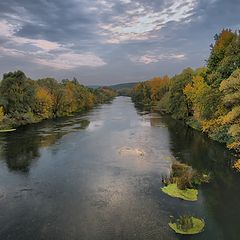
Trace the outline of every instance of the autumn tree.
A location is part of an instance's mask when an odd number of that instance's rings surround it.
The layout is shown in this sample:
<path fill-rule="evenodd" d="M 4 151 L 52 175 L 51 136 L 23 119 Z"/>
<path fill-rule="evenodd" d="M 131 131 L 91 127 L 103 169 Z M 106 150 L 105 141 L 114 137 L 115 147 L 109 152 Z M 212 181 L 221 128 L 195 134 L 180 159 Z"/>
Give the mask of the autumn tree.
<path fill-rule="evenodd" d="M 37 84 L 42 87 L 43 87 L 48 90 L 48 91 L 51 95 L 53 98 L 53 105 L 52 109 L 54 117 L 55 116 L 61 116 L 61 110 L 60 110 L 64 100 L 63 98 L 64 94 L 64 89 L 63 85 L 53 78 L 45 78 L 37 80 Z"/>
<path fill-rule="evenodd" d="M 229 29 L 224 29 L 220 34 L 215 36 L 215 41 L 214 45 L 211 45 L 211 53 L 209 57 L 207 62 L 208 72 L 208 77 L 209 83 L 218 88 L 222 80 L 228 78 L 234 70 L 240 67 L 240 38 L 238 32 L 233 32 Z"/>
<path fill-rule="evenodd" d="M 134 87 L 133 91 L 133 95 L 132 97 L 134 102 L 145 105 L 150 105 L 151 101 L 151 90 L 150 85 L 145 82 L 141 82 L 143 83 L 140 83 L 135 86 Z"/>
<path fill-rule="evenodd" d="M 187 98 L 192 104 L 193 114 L 196 120 L 208 119 L 212 117 L 213 116 L 216 109 L 217 102 L 215 102 L 214 97 L 216 95 L 212 94 L 212 90 L 213 91 L 210 86 L 206 83 L 203 77 L 199 76 L 194 76 L 192 82 L 190 83 L 185 87 L 183 91 Z"/>
<path fill-rule="evenodd" d="M 170 111 L 173 115 L 176 118 L 185 120 L 190 114 L 191 116 L 191 108 L 189 104 L 189 102 L 183 91 L 186 85 L 190 83 L 191 82 L 194 75 L 194 73 L 193 69 L 189 68 L 188 68 L 184 70 L 179 74 L 174 76 L 171 80 L 170 91 L 170 95 L 169 99 L 170 103 Z"/>
<path fill-rule="evenodd" d="M 164 94 L 168 89 L 170 81 L 169 77 L 167 76 L 162 77 L 164 78 L 158 77 L 156 77 L 147 81 L 146 83 L 149 85 L 151 92 L 151 101 L 158 101 L 162 98 Z"/>
<path fill-rule="evenodd" d="M 237 69 L 237 70 L 233 72 L 231 76 L 227 79 L 223 80 L 220 86 L 220 90 L 224 95 L 223 99 L 225 105 L 228 110 L 226 114 L 226 115 L 223 116 L 223 124 L 227 124 L 230 126 L 229 129 L 229 134 L 234 137 L 235 141 L 234 140 L 235 145 L 239 147 L 240 149 L 240 69 Z"/>
<path fill-rule="evenodd" d="M 0 106 L 0 122 L 3 120 L 4 116 L 4 111 L 3 106 Z"/>
<path fill-rule="evenodd" d="M 53 117 L 53 111 L 54 97 L 49 91 L 47 88 L 39 86 L 36 91 L 36 106 L 35 113 L 43 119 L 47 119 Z"/>

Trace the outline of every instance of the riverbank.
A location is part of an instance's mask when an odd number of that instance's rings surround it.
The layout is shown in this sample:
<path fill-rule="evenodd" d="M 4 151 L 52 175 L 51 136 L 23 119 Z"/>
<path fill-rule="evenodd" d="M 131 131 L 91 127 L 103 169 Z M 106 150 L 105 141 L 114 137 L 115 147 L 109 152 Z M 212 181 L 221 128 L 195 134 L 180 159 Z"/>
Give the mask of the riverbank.
<path fill-rule="evenodd" d="M 232 157 L 231 153 L 221 145 L 209 139 L 200 133 L 167 116 L 137 112 L 129 97 L 117 97 L 109 104 L 103 104 L 85 113 L 72 117 L 60 118 L 22 127 L 10 134 L 0 134 L 0 209 L 1 213 L 0 224 L 5 227 L 0 231 L 0 239 L 14 240 L 19 238 L 24 240 L 41 239 L 88 239 L 97 240 L 101 239 L 158 240 L 178 240 L 184 238 L 175 233 L 168 225 L 172 215 L 176 219 L 187 214 L 204 219 L 206 226 L 204 232 L 197 236 L 190 236 L 192 240 L 216 239 L 221 240 L 235 240 L 240 234 L 238 219 L 240 215 L 240 194 L 239 190 L 240 176 L 227 167 L 229 161 Z M 170 197 L 160 190 L 163 186 L 161 179 L 171 171 L 172 159 L 176 159 L 190 166 L 199 172 L 208 172 L 212 175 L 210 184 L 199 187 L 198 200 L 193 203 Z M 141 149 L 144 153 L 137 151 L 128 150 Z"/>
<path fill-rule="evenodd" d="M 0 124 L 0 133 L 9 132 L 11 132 L 17 130 L 19 127 L 33 124 L 37 124 L 42 122 L 46 120 L 54 120 L 66 117 L 73 117 L 76 115 L 87 113 L 90 110 L 102 104 L 111 103 L 114 98 L 115 97 L 111 97 L 106 100 L 100 103 L 97 103 L 93 105 L 92 106 L 80 111 L 72 112 L 73 113 L 57 116 L 55 116 L 47 118 L 41 118 L 37 116 L 35 116 L 31 114 L 25 114 L 16 118 L 6 115 L 5 115 Z"/>
<path fill-rule="evenodd" d="M 52 78 L 48 78 L 33 80 L 29 78 L 21 71 L 14 72 L 11 72 L 4 74 L 0 86 L 0 130 L 9 131 L 23 125 L 38 123 L 44 120 L 73 115 L 73 114 L 87 111 L 97 105 L 111 101 L 116 96 L 116 92 L 109 88 L 104 87 L 96 89 L 92 89 L 80 84 L 76 79 L 71 80 L 65 79 L 60 82 Z"/>
<path fill-rule="evenodd" d="M 207 135 L 212 139 L 225 144 L 228 148 L 240 153 L 240 104 L 239 100 L 240 96 L 240 60 L 239 62 L 240 47 L 239 43 L 240 39 L 240 34 L 229 29 L 224 29 L 221 33 L 217 34 L 214 39 L 215 43 L 211 45 L 211 51 L 206 66 L 195 69 L 187 68 L 181 72 L 172 77 L 165 76 L 159 77 L 155 77 L 149 80 L 140 83 L 133 88 L 132 94 L 132 98 L 135 103 L 140 103 L 144 106 L 154 107 L 169 114 L 174 118 L 183 121 L 192 128 L 199 130 Z"/>
<path fill-rule="evenodd" d="M 157 113 L 163 116 L 166 116 L 171 118 L 176 121 L 179 121 L 184 125 L 198 132 L 199 132 L 210 139 L 219 143 L 223 145 L 228 149 L 233 151 L 234 152 L 237 159 L 240 158 L 240 154 L 239 149 L 233 148 L 232 147 L 228 145 L 227 141 L 223 141 L 224 137 L 220 139 L 216 137 L 210 135 L 206 132 L 202 130 L 202 127 L 200 123 L 192 118 L 189 118 L 185 120 L 183 119 L 179 119 L 177 118 L 173 115 L 166 109 L 159 108 L 156 104 L 150 105 L 152 104 L 143 104 L 140 102 L 136 103 L 135 101 L 134 105 L 135 103 L 136 108 L 140 110 L 141 111 L 145 111 L 151 113 Z"/>

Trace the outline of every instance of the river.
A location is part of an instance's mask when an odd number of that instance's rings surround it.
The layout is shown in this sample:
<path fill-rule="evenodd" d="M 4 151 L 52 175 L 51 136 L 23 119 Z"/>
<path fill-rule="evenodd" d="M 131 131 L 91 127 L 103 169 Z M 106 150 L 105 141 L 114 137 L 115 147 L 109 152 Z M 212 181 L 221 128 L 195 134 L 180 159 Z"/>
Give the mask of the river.
<path fill-rule="evenodd" d="M 38 124 L 21 127 L 15 132 L 0 134 L 0 239 L 5 240 L 67 239 L 100 240 L 142 240 L 172 240 L 176 239 L 229 240 L 240 240 L 239 220 L 240 216 L 240 176 L 231 170 L 231 162 L 234 158 L 233 154 L 220 144 L 212 141 L 200 133 L 188 128 L 181 123 L 166 116 L 141 112 L 136 110 L 130 98 L 124 97 L 116 97 L 112 103 L 99 106 L 87 113 L 70 117 L 47 121 Z M 201 186 L 199 190 L 199 198 L 197 202 L 188 202 L 169 197 L 161 191 L 162 184 L 161 177 L 169 173 L 172 159 L 187 163 L 197 170 L 211 173 L 211 183 Z M 167 226 L 171 215 L 177 216 L 183 214 L 194 215 L 205 219 L 206 224 L 205 231 L 198 235 L 186 237 L 177 235 Z M 121 154 L 121 149 L 138 148 L 144 152 L 143 156 Z"/>

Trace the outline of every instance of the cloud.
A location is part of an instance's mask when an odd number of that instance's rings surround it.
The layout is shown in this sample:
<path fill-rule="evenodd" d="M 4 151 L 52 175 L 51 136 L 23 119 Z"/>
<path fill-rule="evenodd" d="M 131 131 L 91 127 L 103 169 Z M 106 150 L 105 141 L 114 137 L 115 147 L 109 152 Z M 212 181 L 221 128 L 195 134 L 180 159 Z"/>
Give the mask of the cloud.
<path fill-rule="evenodd" d="M 19 24 L 11 24 L 5 20 L 1 20 L 0 23 L 0 27 L 2 30 L 0 33 L 0 38 L 6 39 L 8 40 L 6 45 L 10 45 L 13 47 L 0 47 L 0 54 L 3 55 L 18 57 L 24 56 L 27 59 L 35 63 L 58 69 L 70 69 L 82 66 L 98 67 L 102 66 L 106 64 L 103 59 L 90 52 L 87 52 L 79 54 L 74 52 L 65 45 L 57 42 L 50 41 L 43 39 L 34 39 L 23 37 L 16 36 L 17 32 L 23 27 Z M 29 50 L 23 50 L 27 46 Z M 30 46 L 35 48 L 31 50 Z"/>
<path fill-rule="evenodd" d="M 182 60 L 186 59 L 186 56 L 183 54 L 165 54 L 153 55 L 145 54 L 147 55 L 137 56 L 129 56 L 129 57 L 132 62 L 135 62 L 147 64 L 156 63 L 160 61 L 177 60 Z"/>
<path fill-rule="evenodd" d="M 9 0 L 0 2 L 0 74 L 17 69 L 23 69 L 30 77 L 37 78 L 43 76 L 50 75 L 61 79 L 75 76 L 80 78 L 88 84 L 107 84 L 111 82 L 122 82 L 143 80 L 157 75 L 168 74 L 172 75 L 187 67 L 197 67 L 203 65 L 209 54 L 209 46 L 213 41 L 213 36 L 224 28 L 231 28 L 235 30 L 239 27 L 239 15 L 240 7 L 239 0 L 117 0 L 98 0 L 94 1 L 84 0 L 40 0 L 36 1 L 30 0 Z"/>
<path fill-rule="evenodd" d="M 15 49 L 11 49 L 5 48 L 0 46 L 0 54 L 1 58 L 3 56 L 11 56 L 20 57 L 20 56 L 24 57 L 24 55 L 25 55 L 23 51 L 20 51 Z"/>
<path fill-rule="evenodd" d="M 117 16 L 113 18 L 113 22 L 109 24 L 100 24 L 99 27 L 103 30 L 102 35 L 106 36 L 106 42 L 116 44 L 123 42 L 135 40 L 147 40 L 156 37 L 159 30 L 160 30 L 170 22 L 175 22 L 182 23 L 185 21 L 191 21 L 190 17 L 193 15 L 194 11 L 197 6 L 197 0 L 179 0 L 177 1 L 170 1 L 170 4 L 160 11 L 151 8 L 143 4 L 137 3 L 135 7 L 127 11 L 125 15 L 121 16 Z M 125 1 L 125 3 L 129 3 L 129 1 Z"/>
<path fill-rule="evenodd" d="M 107 64 L 100 58 L 92 53 L 77 54 L 72 52 L 67 52 L 69 53 L 65 53 L 57 55 L 58 56 L 53 55 L 48 59 L 40 58 L 36 58 L 35 61 L 37 63 L 58 69 L 70 69 L 82 66 L 97 67 L 98 67 L 102 66 Z"/>

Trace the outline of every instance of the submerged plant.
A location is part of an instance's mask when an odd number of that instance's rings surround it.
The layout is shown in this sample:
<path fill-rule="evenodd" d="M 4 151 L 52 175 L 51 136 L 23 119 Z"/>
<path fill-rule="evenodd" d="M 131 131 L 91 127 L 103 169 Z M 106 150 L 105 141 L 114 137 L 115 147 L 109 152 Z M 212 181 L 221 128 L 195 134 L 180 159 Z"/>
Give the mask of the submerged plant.
<path fill-rule="evenodd" d="M 197 218 L 192 216 L 181 216 L 177 219 L 171 219 L 171 222 L 169 223 L 169 227 L 177 233 L 186 235 L 197 234 L 203 231 L 205 226 L 205 221 L 202 219 Z"/>

